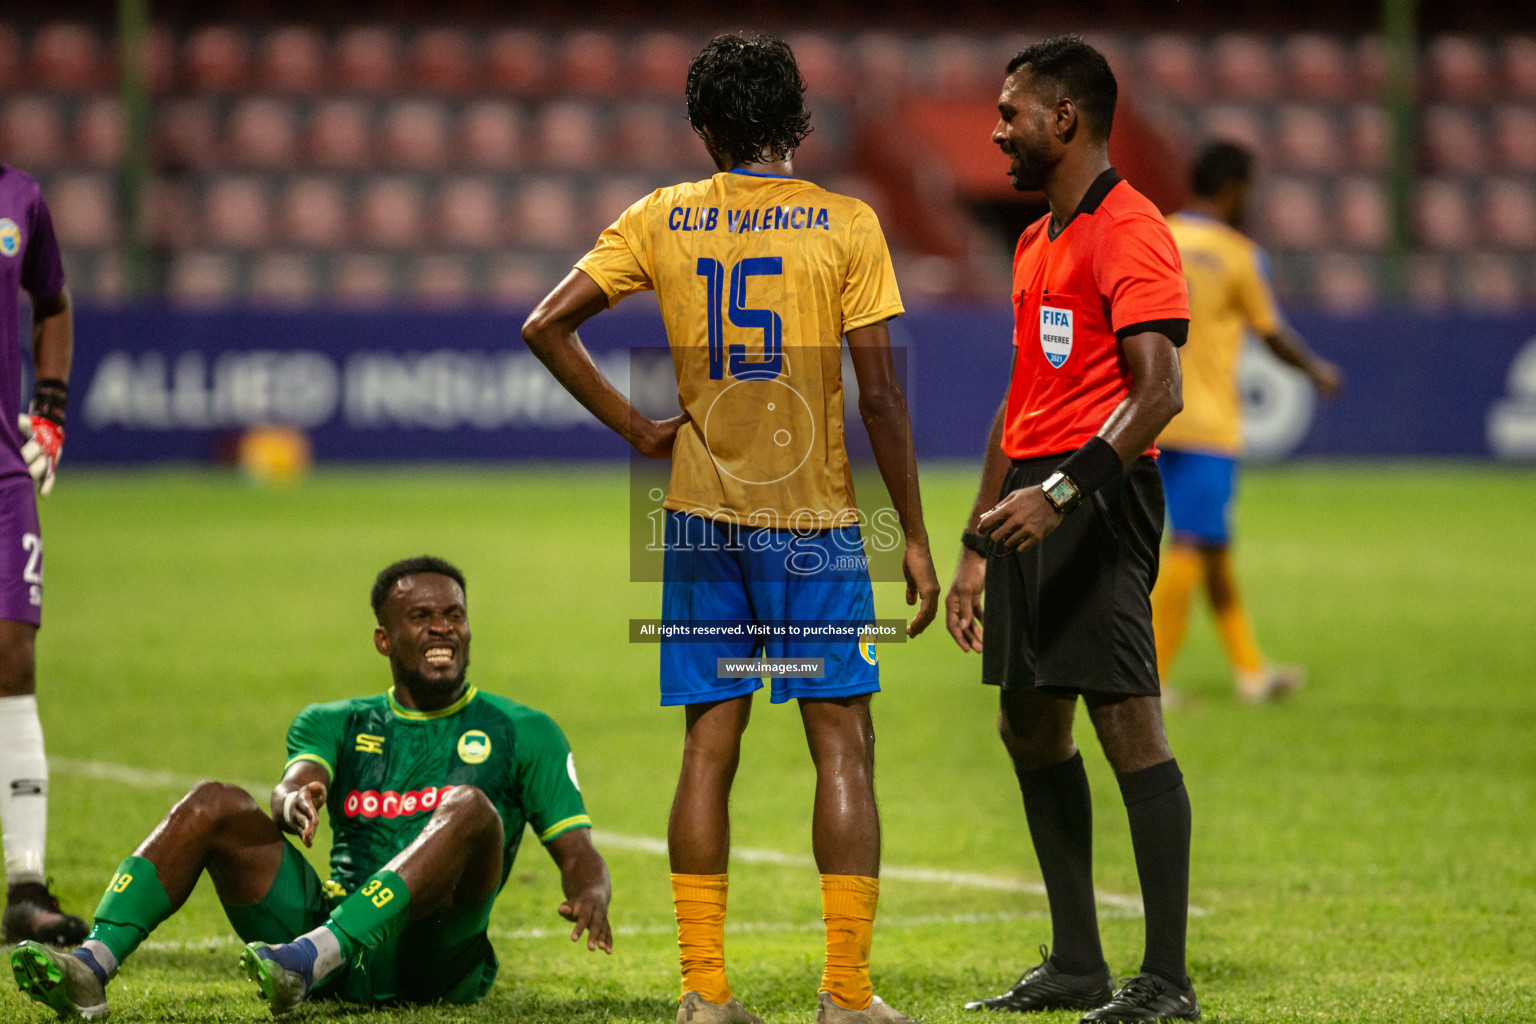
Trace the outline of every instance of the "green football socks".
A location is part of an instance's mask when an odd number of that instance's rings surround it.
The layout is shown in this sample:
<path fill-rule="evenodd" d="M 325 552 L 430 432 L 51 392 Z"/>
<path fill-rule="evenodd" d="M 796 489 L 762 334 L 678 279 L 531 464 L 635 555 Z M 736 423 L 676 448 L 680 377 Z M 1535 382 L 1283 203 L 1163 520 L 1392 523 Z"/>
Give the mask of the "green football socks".
<path fill-rule="evenodd" d="M 130 856 L 120 863 L 94 913 L 94 925 L 87 940 L 99 941 L 108 949 L 119 964 L 157 927 L 172 914 L 172 905 L 160 882 L 155 864 L 144 857 Z"/>
<path fill-rule="evenodd" d="M 375 948 L 404 926 L 408 920 L 410 893 L 404 882 L 395 872 L 380 870 L 371 876 L 360 888 L 337 907 L 324 926 L 336 936 L 344 960 L 349 960 L 362 950 Z"/>

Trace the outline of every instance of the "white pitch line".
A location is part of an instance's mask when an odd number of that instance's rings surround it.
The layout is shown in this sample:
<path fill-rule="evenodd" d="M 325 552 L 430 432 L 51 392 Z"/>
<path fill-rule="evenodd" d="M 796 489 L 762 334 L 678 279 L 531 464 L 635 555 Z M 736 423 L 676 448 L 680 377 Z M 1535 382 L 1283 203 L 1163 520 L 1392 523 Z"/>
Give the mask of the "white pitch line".
<path fill-rule="evenodd" d="M 95 779 L 143 788 L 189 789 L 204 777 L 160 770 L 149 770 L 104 761 L 49 757 L 50 770 L 63 774 Z M 887 879 L 1044 896 L 1047 891 L 1042 883 L 1015 878 L 932 868 L 894 865 L 881 865 L 881 877 Z M 593 830 L 593 840 L 598 846 L 664 856 L 668 853 L 666 839 Z M 731 859 L 745 863 L 765 863 L 791 867 L 815 868 L 813 857 L 760 848 L 732 847 Z M 1095 894 L 1099 903 L 1120 912 L 1117 916 L 1140 916 L 1144 911 L 1139 897 L 1101 891 Z M 261 799 L 270 791 L 270 786 L 252 783 L 237 783 Z M 1193 916 L 1203 916 L 1207 911 L 1192 905 L 1188 912 Z"/>

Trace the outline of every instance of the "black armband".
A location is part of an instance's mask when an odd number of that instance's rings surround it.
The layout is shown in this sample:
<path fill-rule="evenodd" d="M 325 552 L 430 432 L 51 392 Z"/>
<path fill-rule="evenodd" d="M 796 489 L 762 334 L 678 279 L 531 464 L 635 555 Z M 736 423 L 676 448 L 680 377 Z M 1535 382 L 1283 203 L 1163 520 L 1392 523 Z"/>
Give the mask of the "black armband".
<path fill-rule="evenodd" d="M 1071 454 L 1057 467 L 1057 471 L 1070 479 L 1082 497 L 1090 495 L 1120 475 L 1124 467 L 1119 455 L 1111 445 L 1101 437 L 1095 436 Z"/>
<path fill-rule="evenodd" d="M 31 406 L 31 414 L 51 421 L 60 427 L 64 426 L 68 397 L 68 386 L 65 381 L 55 378 L 41 378 L 36 381 Z"/>

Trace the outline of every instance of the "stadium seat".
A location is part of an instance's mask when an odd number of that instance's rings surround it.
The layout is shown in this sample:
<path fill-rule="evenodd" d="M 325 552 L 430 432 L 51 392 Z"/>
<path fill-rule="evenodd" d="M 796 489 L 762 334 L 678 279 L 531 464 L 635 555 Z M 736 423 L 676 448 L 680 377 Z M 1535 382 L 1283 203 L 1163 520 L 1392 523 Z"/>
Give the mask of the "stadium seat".
<path fill-rule="evenodd" d="M 281 227 L 283 237 L 288 243 L 320 248 L 336 248 L 344 244 L 348 234 L 348 206 L 346 192 L 337 180 L 325 177 L 303 177 L 289 180 L 282 196 Z"/>
<path fill-rule="evenodd" d="M 1147 37 L 1141 45 L 1140 64 L 1143 75 L 1156 91 L 1185 102 L 1197 102 L 1208 98 L 1209 93 L 1203 66 L 1203 56 L 1197 43 L 1185 36 L 1161 34 Z"/>
<path fill-rule="evenodd" d="M 198 205 L 192 188 L 183 175 L 157 176 L 149 178 L 143 196 L 142 221 L 147 238 L 156 245 L 172 250 L 180 250 L 196 244 L 199 231 Z"/>
<path fill-rule="evenodd" d="M 1485 237 L 1494 244 L 1517 250 L 1536 251 L 1536 190 L 1529 181 L 1500 178 L 1484 180 L 1482 190 L 1482 223 Z"/>
<path fill-rule="evenodd" d="M 1386 194 L 1382 184 L 1374 178 L 1355 177 L 1342 180 L 1336 186 L 1336 215 L 1339 242 L 1359 249 L 1376 250 L 1384 246 L 1389 236 L 1389 214 Z"/>
<path fill-rule="evenodd" d="M 581 30 L 567 33 L 557 46 L 557 79 L 563 92 L 594 96 L 607 95 L 617 90 L 623 78 L 622 64 L 624 54 L 614 36 L 607 32 L 595 30 Z"/>
<path fill-rule="evenodd" d="M 686 83 L 687 66 L 698 49 L 688 39 L 677 33 L 662 31 L 651 31 L 642 35 L 634 45 L 632 86 L 646 95 L 676 99 L 682 97 Z"/>
<path fill-rule="evenodd" d="M 894 96 L 904 92 L 907 87 L 911 64 L 911 55 L 906 41 L 897 35 L 881 32 L 866 32 L 859 35 L 851 47 L 857 72 L 855 84 L 875 95 Z"/>
<path fill-rule="evenodd" d="M 356 100 L 326 100 L 315 106 L 308 128 L 308 149 L 311 160 L 321 166 L 342 169 L 364 169 L 370 165 L 372 158 L 371 129 L 371 111 L 366 103 Z"/>
<path fill-rule="evenodd" d="M 152 136 L 158 161 L 167 170 L 210 168 L 217 162 L 219 154 L 217 120 L 213 102 L 207 99 L 178 99 L 157 106 L 154 115 Z"/>
<path fill-rule="evenodd" d="M 228 93 L 238 90 L 246 79 L 249 47 L 245 34 L 238 28 L 226 25 L 216 25 L 196 29 L 187 39 L 182 49 L 182 66 L 187 84 L 198 92 Z"/>
<path fill-rule="evenodd" d="M 73 136 L 74 144 L 74 158 L 81 163 L 99 167 L 116 166 L 122 159 L 124 139 L 124 126 L 121 105 L 116 97 L 94 97 L 78 106 Z"/>
<path fill-rule="evenodd" d="M 558 279 L 538 260 L 526 255 L 505 255 L 493 261 L 487 271 L 484 293 L 489 302 L 525 310 L 543 297 Z"/>
<path fill-rule="evenodd" d="M 459 96 L 467 93 L 477 81 L 479 54 L 467 31 L 451 28 L 433 28 L 417 32 L 410 42 L 406 80 L 412 88 L 445 95 Z"/>
<path fill-rule="evenodd" d="M 11 90 L 21 81 L 22 51 L 20 40 L 14 29 L 9 24 L 0 24 L 0 89 Z"/>
<path fill-rule="evenodd" d="M 392 260 L 372 254 L 348 253 L 333 262 L 331 276 L 331 296 L 339 304 L 357 307 L 376 307 L 391 302 L 397 291 L 397 270 Z"/>
<path fill-rule="evenodd" d="M 55 166 L 65 159 L 65 131 L 60 103 L 52 97 L 23 96 L 0 102 L 0 158 L 6 163 L 34 173 Z"/>
<path fill-rule="evenodd" d="M 364 185 L 359 203 L 358 236 L 364 242 L 384 248 L 397 249 L 416 248 L 423 244 L 425 236 L 425 203 L 421 187 L 409 179 L 386 177 L 371 179 Z"/>
<path fill-rule="evenodd" d="M 1323 107 L 1286 104 L 1275 112 L 1275 159 L 1280 166 L 1291 169 L 1318 172 L 1336 171 L 1343 163 L 1342 132 L 1330 112 Z"/>
<path fill-rule="evenodd" d="M 1448 178 L 1422 179 L 1418 184 L 1414 199 L 1414 219 L 1420 242 L 1433 248 L 1455 250 L 1469 246 L 1478 227 L 1465 188 L 1458 182 Z"/>
<path fill-rule="evenodd" d="M 459 122 L 458 143 L 459 160 L 472 167 L 504 169 L 515 168 L 523 162 L 522 119 L 518 108 L 509 103 L 498 101 L 479 101 L 466 108 Z"/>
<path fill-rule="evenodd" d="M 148 87 L 153 96 L 164 96 L 179 84 L 178 77 L 179 65 L 176 42 L 169 29 L 162 25 L 151 25 L 145 35 L 143 53 Z"/>
<path fill-rule="evenodd" d="M 788 38 L 807 87 L 807 103 L 813 107 L 820 101 L 845 99 L 849 90 L 848 69 L 838 43 L 826 34 L 815 32 L 797 32 Z M 679 89 L 675 95 L 681 96 L 683 90 Z"/>
<path fill-rule="evenodd" d="M 481 178 L 456 178 L 447 182 L 437 197 L 435 221 L 441 241 L 452 245 L 488 249 L 501 239 L 503 223 L 500 192 L 491 181 Z"/>
<path fill-rule="evenodd" d="M 1355 92 L 1350 59 L 1341 40 L 1334 36 L 1307 33 L 1288 36 L 1282 47 L 1282 61 L 1288 93 L 1296 98 L 1337 101 L 1348 98 Z"/>
<path fill-rule="evenodd" d="M 271 235 L 272 217 L 268 190 L 262 182 L 254 178 L 242 177 L 215 178 L 208 186 L 204 197 L 202 237 L 205 243 L 221 247 L 255 248 L 266 244 Z"/>
<path fill-rule="evenodd" d="M 1536 36 L 1528 35 L 1506 36 L 1500 43 L 1500 64 L 1504 95 L 1510 99 L 1536 100 Z"/>
<path fill-rule="evenodd" d="M 605 178 L 599 182 L 584 205 L 590 215 L 587 227 L 587 234 L 594 243 L 601 232 L 616 221 L 628 207 L 654 190 L 644 179 L 619 177 L 615 178 Z"/>
<path fill-rule="evenodd" d="M 281 168 L 291 165 L 295 160 L 297 149 L 298 120 L 292 105 L 284 99 L 268 96 L 258 96 L 237 101 L 229 116 L 225 148 L 227 162 L 239 166 Z"/>
<path fill-rule="evenodd" d="M 1323 254 L 1317 259 L 1314 269 L 1314 292 L 1317 302 L 1324 308 L 1337 313 L 1357 314 L 1366 312 L 1379 301 L 1376 263 L 1368 258 L 1351 254 L 1332 252 Z"/>
<path fill-rule="evenodd" d="M 278 252 L 259 255 L 253 262 L 250 272 L 249 296 L 254 304 L 282 308 L 295 308 L 314 304 L 320 293 L 318 273 L 314 257 L 303 254 Z"/>
<path fill-rule="evenodd" d="M 442 103 L 434 100 L 404 100 L 391 103 L 384 114 L 382 128 L 382 153 L 385 164 L 397 167 L 428 170 L 442 167 L 447 162 L 449 125 L 447 113 Z"/>
<path fill-rule="evenodd" d="M 383 94 L 395 90 L 400 83 L 400 62 L 398 38 L 393 30 L 380 25 L 358 25 L 346 29 L 339 35 L 334 48 L 335 83 L 340 89 L 365 94 Z"/>
<path fill-rule="evenodd" d="M 194 250 L 177 254 L 170 264 L 167 282 L 167 295 L 172 303 L 185 306 L 202 307 L 228 304 L 236 298 L 239 284 L 239 265 L 231 254 Z"/>
<path fill-rule="evenodd" d="M 1461 258 L 1456 290 L 1457 296 L 1464 305 L 1475 310 L 1490 312 L 1510 312 L 1521 304 L 1524 291 L 1519 270 L 1512 258 L 1501 254 L 1486 252 L 1475 252 Z"/>
<path fill-rule="evenodd" d="M 1387 70 L 1387 51 L 1384 41 L 1378 36 L 1367 36 L 1360 39 L 1354 48 L 1352 69 L 1354 79 L 1358 85 L 1356 92 L 1366 97 L 1376 98 L 1384 95 Z"/>
<path fill-rule="evenodd" d="M 1523 104 L 1503 104 L 1494 109 L 1492 117 L 1492 146 L 1494 153 L 1494 163 L 1502 170 L 1513 171 L 1536 172 L 1536 109 Z"/>
<path fill-rule="evenodd" d="M 1259 37 L 1245 34 L 1226 34 L 1217 38 L 1211 50 L 1217 88 L 1221 94 L 1231 98 L 1246 100 L 1271 100 L 1280 93 L 1280 82 L 1276 58 L 1268 42 Z"/>
<path fill-rule="evenodd" d="M 301 94 L 312 94 L 320 92 L 326 84 L 326 43 L 317 29 L 307 27 L 287 26 L 270 32 L 262 39 L 258 80 L 263 88 L 278 92 Z"/>
<path fill-rule="evenodd" d="M 1384 109 L 1378 105 L 1367 103 L 1353 105 L 1348 114 L 1347 129 L 1348 150 L 1351 164 L 1361 170 L 1383 170 L 1388 163 L 1389 145 L 1389 127 Z"/>
<path fill-rule="evenodd" d="M 1311 249 L 1329 241 L 1327 219 L 1324 215 L 1322 200 L 1317 185 L 1309 180 L 1293 178 L 1275 178 L 1266 185 L 1262 194 L 1263 223 L 1267 231 L 1260 237 L 1265 243 L 1281 248 Z"/>
<path fill-rule="evenodd" d="M 85 24 L 67 23 L 50 23 L 42 26 L 33 37 L 30 67 L 25 80 L 30 86 L 58 92 L 88 92 L 100 85 L 111 85 L 101 42 L 92 28 Z"/>
<path fill-rule="evenodd" d="M 579 248 L 584 252 L 592 240 L 587 237 L 586 224 L 578 214 L 576 197 L 568 181 L 556 178 L 530 180 L 515 195 L 512 202 L 512 241 L 519 246 L 572 250 Z"/>
<path fill-rule="evenodd" d="M 1204 139 L 1223 139 L 1237 143 L 1251 150 L 1261 163 L 1268 163 L 1271 134 L 1265 124 L 1259 109 L 1251 105 L 1223 103 L 1206 106 L 1201 113 L 1201 128 Z"/>
<path fill-rule="evenodd" d="M 540 163 L 562 167 L 585 168 L 598 161 L 601 150 L 596 114 L 593 105 L 578 101 L 555 101 L 544 106 L 538 117 L 533 155 Z"/>
<path fill-rule="evenodd" d="M 65 247 L 97 248 L 111 245 L 118 238 L 118 221 L 115 192 L 112 181 L 104 175 L 91 174 L 62 177 L 51 183 L 46 196 L 59 243 Z"/>
<path fill-rule="evenodd" d="M 982 41 L 969 35 L 947 34 L 934 37 L 926 43 L 924 57 L 915 65 L 919 73 L 912 84 L 926 96 L 939 99 L 964 100 L 982 96 L 995 97 L 1000 85 L 999 65 L 988 59 Z"/>
<path fill-rule="evenodd" d="M 474 287 L 474 275 L 470 266 L 464 257 L 446 254 L 432 254 L 415 259 L 407 272 L 407 292 L 410 300 L 419 305 L 430 307 L 447 307 L 463 305 L 472 298 Z"/>
<path fill-rule="evenodd" d="M 1431 94 L 1443 99 L 1479 101 L 1488 99 L 1493 94 L 1492 55 L 1480 41 L 1465 36 L 1441 35 L 1432 40 L 1427 49 L 1426 59 L 1428 84 Z"/>
<path fill-rule="evenodd" d="M 663 168 L 676 165 L 678 158 L 678 123 L 685 122 L 685 115 L 679 104 L 663 106 L 655 103 L 628 103 L 618 109 L 613 134 L 619 155 L 626 163 L 643 168 Z"/>
<path fill-rule="evenodd" d="M 1420 122 L 1424 147 L 1430 169 L 1438 171 L 1480 172 L 1487 165 L 1483 126 L 1479 113 L 1473 107 L 1462 105 L 1435 105 L 1425 111 Z"/>
<path fill-rule="evenodd" d="M 1443 254 L 1427 252 L 1415 252 L 1411 257 L 1408 301 L 1415 306 L 1427 309 L 1442 309 L 1452 304 L 1453 294 L 1447 259 Z"/>
<path fill-rule="evenodd" d="M 546 87 L 550 74 L 550 58 L 548 41 L 541 35 L 527 30 L 503 30 L 492 33 L 487 43 L 484 79 L 485 86 L 492 91 L 517 96 L 531 96 L 540 94 Z"/>

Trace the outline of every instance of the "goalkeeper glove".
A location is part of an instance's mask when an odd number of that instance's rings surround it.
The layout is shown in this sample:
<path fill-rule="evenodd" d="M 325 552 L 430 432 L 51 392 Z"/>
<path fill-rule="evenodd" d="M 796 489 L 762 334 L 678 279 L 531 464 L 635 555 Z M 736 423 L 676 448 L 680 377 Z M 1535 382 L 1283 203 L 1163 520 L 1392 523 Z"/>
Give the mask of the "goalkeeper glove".
<path fill-rule="evenodd" d="M 28 438 L 20 451 L 41 496 L 46 496 L 51 492 L 64 441 L 63 425 L 67 403 L 67 385 L 61 380 L 46 378 L 38 381 L 34 390 L 31 415 L 20 415 L 17 425 Z"/>

